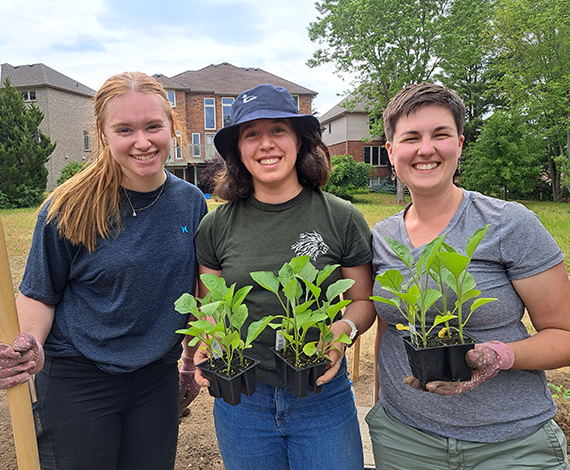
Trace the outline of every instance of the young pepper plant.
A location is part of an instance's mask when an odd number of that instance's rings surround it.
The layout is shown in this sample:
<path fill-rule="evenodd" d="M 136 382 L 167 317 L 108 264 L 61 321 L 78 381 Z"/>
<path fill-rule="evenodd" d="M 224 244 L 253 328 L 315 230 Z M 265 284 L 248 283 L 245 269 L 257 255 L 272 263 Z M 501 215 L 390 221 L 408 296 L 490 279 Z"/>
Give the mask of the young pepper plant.
<path fill-rule="evenodd" d="M 175 303 L 175 309 L 182 314 L 192 314 L 197 320 L 189 322 L 189 328 L 177 330 L 177 333 L 193 336 L 188 345 L 193 346 L 201 341 L 206 345 L 201 347 L 208 351 L 210 363 L 213 367 L 214 357 L 220 357 L 225 364 L 225 371 L 229 374 L 233 359 L 238 357 L 240 366 L 244 366 L 244 350 L 251 347 L 252 343 L 274 318 L 273 316 L 267 316 L 249 325 L 245 341 L 241 336 L 241 330 L 249 315 L 247 306 L 244 301 L 252 286 L 246 286 L 235 292 L 236 283 L 227 288 L 225 280 L 212 274 L 202 274 L 200 278 L 209 292 L 203 299 L 198 299 L 187 293 L 183 294 Z"/>
<path fill-rule="evenodd" d="M 285 341 L 284 347 L 292 350 L 295 356 L 295 366 L 299 368 L 302 352 L 307 356 L 313 356 L 316 352 L 320 358 L 334 347 L 331 343 L 334 339 L 333 334 L 330 330 L 330 325 L 340 310 L 350 303 L 350 300 L 343 300 L 333 305 L 334 300 L 351 287 L 354 281 L 349 279 L 340 279 L 328 287 L 325 295 L 326 300 L 321 303 L 322 284 L 340 265 L 328 265 L 319 271 L 309 262 L 309 256 L 299 256 L 284 264 L 276 276 L 270 271 L 259 271 L 250 273 L 251 277 L 261 286 L 276 295 L 286 314 L 274 317 L 280 320 L 280 324 L 269 324 L 275 329 L 279 329 L 278 333 Z M 321 333 L 322 348 L 317 348 L 318 341 L 306 342 L 306 336 L 311 328 L 317 328 Z M 343 333 L 334 341 L 350 344 L 350 339 Z"/>
<path fill-rule="evenodd" d="M 381 287 L 396 296 L 392 298 L 381 296 L 372 296 L 373 300 L 391 305 L 397 308 L 408 322 L 412 342 L 418 346 L 420 341 L 425 348 L 428 338 L 435 327 L 442 324 L 446 325 L 445 331 L 449 331 L 449 321 L 457 318 L 460 340 L 464 342 L 463 328 L 475 310 L 481 306 L 496 299 L 484 298 L 476 298 L 482 293 L 475 289 L 475 282 L 468 269 L 475 250 L 487 232 L 490 224 L 476 231 L 467 241 L 466 255 L 461 255 L 444 242 L 445 235 L 438 237 L 426 245 L 419 259 L 416 263 L 410 250 L 404 245 L 395 240 L 384 238 L 397 256 L 403 261 L 410 276 L 408 281 L 404 282 L 405 276 L 398 270 L 389 270 L 375 277 Z M 447 309 L 450 288 L 458 297 L 452 312 Z M 433 306 L 438 313 L 429 328 L 427 324 L 427 312 Z M 470 308 L 470 312 L 464 320 L 463 304 L 471 299 L 475 299 Z M 436 282 L 437 290 L 427 286 L 430 278 Z M 438 309 L 435 303 L 442 298 L 442 308 Z M 419 322 L 420 332 L 418 332 L 416 326 Z"/>

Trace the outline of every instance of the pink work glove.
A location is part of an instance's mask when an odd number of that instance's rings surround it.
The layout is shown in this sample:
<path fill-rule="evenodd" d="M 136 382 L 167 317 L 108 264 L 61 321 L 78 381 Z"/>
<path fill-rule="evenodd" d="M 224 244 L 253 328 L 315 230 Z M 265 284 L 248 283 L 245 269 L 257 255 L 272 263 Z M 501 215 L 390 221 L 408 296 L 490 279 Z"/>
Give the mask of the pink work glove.
<path fill-rule="evenodd" d="M 11 346 L 0 342 L 0 389 L 8 389 L 24 383 L 29 380 L 30 376 L 35 374 L 42 369 L 44 362 L 44 355 L 42 346 L 31 333 L 23 332 L 16 339 Z"/>
<path fill-rule="evenodd" d="M 474 349 L 468 351 L 466 355 L 466 363 L 473 369 L 472 378 L 468 381 L 436 381 L 428 382 L 424 388 L 419 385 L 419 381 L 412 377 L 407 377 L 403 380 L 416 389 L 424 390 L 444 396 L 456 395 L 466 391 L 472 390 L 480 384 L 494 377 L 501 370 L 508 370 L 514 365 L 514 353 L 507 344 L 497 341 L 491 341 L 479 344 L 476 344 Z"/>
<path fill-rule="evenodd" d="M 192 359 L 182 354 L 182 366 L 179 372 L 179 413 L 182 414 L 185 409 L 198 395 L 201 387 L 195 382 L 195 373 L 196 367 Z"/>

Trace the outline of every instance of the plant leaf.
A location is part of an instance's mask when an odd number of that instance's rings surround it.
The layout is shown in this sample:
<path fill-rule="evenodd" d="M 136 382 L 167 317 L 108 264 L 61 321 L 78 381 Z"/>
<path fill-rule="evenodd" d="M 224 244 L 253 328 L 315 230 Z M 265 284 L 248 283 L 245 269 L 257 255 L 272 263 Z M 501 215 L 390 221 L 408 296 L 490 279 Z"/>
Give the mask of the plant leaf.
<path fill-rule="evenodd" d="M 348 290 L 354 285 L 355 281 L 352 279 L 340 279 L 328 286 L 326 293 L 326 297 L 329 302 L 331 302 L 342 294 Z"/>
<path fill-rule="evenodd" d="M 258 271 L 256 272 L 251 272 L 250 275 L 253 279 L 256 282 L 263 288 L 272 292 L 277 295 L 279 288 L 279 281 L 277 277 L 273 273 L 269 271 Z"/>
<path fill-rule="evenodd" d="M 388 287 L 394 290 L 401 291 L 401 286 L 404 280 L 404 276 L 397 270 L 388 270 L 381 274 L 376 276 L 376 281 L 378 281 L 381 286 L 385 288 Z"/>
<path fill-rule="evenodd" d="M 404 263 L 407 267 L 411 270 L 414 263 L 414 258 L 410 251 L 406 246 L 395 240 L 385 237 L 385 240 L 394 252 Z"/>
<path fill-rule="evenodd" d="M 471 236 L 467 239 L 467 243 L 466 252 L 470 259 L 471 258 L 475 250 L 481 241 L 485 236 L 491 225 L 489 224 L 479 229 Z"/>
<path fill-rule="evenodd" d="M 198 317 L 198 310 L 197 303 L 195 297 L 188 293 L 184 293 L 182 296 L 177 299 L 174 303 L 174 307 L 176 311 L 182 314 L 186 314 L 191 313 Z"/>

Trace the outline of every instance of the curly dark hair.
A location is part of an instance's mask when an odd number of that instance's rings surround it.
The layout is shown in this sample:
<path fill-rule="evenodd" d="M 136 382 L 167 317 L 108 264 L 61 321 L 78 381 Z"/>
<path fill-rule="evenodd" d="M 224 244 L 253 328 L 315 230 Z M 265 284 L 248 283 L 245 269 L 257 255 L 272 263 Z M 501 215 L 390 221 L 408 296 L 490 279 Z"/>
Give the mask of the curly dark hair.
<path fill-rule="evenodd" d="M 320 131 L 311 126 L 303 126 L 303 117 L 289 119 L 296 134 L 301 141 L 301 146 L 297 155 L 296 168 L 298 180 L 302 186 L 316 189 L 325 185 L 328 179 L 331 166 L 329 150 L 321 138 Z M 219 199 L 232 202 L 249 197 L 254 192 L 253 180 L 251 175 L 241 160 L 238 148 L 237 131 L 232 137 L 232 141 L 228 147 L 225 157 L 225 169 L 216 176 L 214 184 L 214 192 Z"/>

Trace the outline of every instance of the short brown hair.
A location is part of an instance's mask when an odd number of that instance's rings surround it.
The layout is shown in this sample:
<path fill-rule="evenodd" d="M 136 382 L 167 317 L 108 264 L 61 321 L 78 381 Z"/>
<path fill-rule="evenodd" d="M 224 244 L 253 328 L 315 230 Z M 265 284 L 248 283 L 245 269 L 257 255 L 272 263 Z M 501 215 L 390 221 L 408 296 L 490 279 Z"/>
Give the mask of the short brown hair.
<path fill-rule="evenodd" d="M 316 189 L 327 183 L 331 166 L 329 150 L 323 142 L 319 131 L 313 127 L 304 125 L 301 119 L 289 119 L 290 123 L 301 142 L 301 146 L 297 155 L 296 166 L 297 175 L 300 185 Z M 241 160 L 238 148 L 237 132 L 235 137 L 225 151 L 225 170 L 218 175 L 214 184 L 214 192 L 217 197 L 225 201 L 235 201 L 248 197 L 254 192 L 253 180 L 251 175 Z"/>
<path fill-rule="evenodd" d="M 427 105 L 438 105 L 447 108 L 451 113 L 454 119 L 459 136 L 463 134 L 465 116 L 466 110 L 463 102 L 457 93 L 452 90 L 442 86 L 424 82 L 422 83 L 411 85 L 402 90 L 393 97 L 388 104 L 383 114 L 384 130 L 387 141 L 392 142 L 394 135 L 397 123 L 402 116 L 408 116 L 420 108 Z"/>

